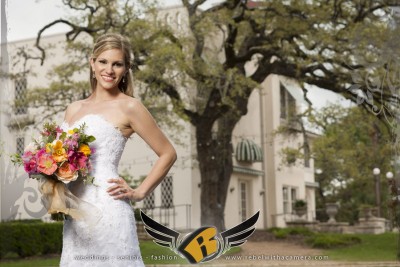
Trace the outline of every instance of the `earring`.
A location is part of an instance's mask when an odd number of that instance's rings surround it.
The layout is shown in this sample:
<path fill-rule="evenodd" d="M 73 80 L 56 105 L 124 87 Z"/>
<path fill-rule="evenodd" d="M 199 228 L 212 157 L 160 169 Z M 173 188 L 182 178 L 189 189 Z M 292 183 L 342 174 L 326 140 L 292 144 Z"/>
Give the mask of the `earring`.
<path fill-rule="evenodd" d="M 125 83 L 125 75 L 122 80 L 122 83 Z"/>
<path fill-rule="evenodd" d="M 94 80 L 95 78 L 96 80 L 95 72 L 93 70 L 93 76 L 92 74 Z"/>

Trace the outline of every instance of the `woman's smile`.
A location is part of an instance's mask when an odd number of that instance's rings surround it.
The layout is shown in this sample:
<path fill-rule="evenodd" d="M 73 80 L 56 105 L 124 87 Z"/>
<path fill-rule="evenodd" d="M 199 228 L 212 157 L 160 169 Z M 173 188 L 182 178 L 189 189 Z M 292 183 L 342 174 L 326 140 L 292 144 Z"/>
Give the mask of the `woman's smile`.
<path fill-rule="evenodd" d="M 115 78 L 110 76 L 102 75 L 103 80 L 107 82 L 113 82 Z"/>

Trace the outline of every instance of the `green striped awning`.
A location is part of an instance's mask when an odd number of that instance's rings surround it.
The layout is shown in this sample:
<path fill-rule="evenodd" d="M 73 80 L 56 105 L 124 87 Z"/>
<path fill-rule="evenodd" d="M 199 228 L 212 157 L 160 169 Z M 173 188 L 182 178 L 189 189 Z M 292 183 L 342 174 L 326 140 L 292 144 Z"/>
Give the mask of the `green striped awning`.
<path fill-rule="evenodd" d="M 237 161 L 248 162 L 261 162 L 263 159 L 263 153 L 261 147 L 256 144 L 251 140 L 247 139 L 243 139 L 237 144 L 236 149 L 236 159 Z"/>
<path fill-rule="evenodd" d="M 237 173 L 246 174 L 257 176 L 260 176 L 264 175 L 264 171 L 254 169 L 250 168 L 248 168 L 240 166 L 233 166 L 233 171 Z"/>

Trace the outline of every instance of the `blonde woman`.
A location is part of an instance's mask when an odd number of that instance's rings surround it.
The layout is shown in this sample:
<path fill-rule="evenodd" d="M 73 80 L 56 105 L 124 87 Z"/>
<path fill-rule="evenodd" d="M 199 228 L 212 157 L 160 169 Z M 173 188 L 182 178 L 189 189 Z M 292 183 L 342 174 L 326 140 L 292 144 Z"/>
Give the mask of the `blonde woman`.
<path fill-rule="evenodd" d="M 176 151 L 167 138 L 157 126 L 154 120 L 148 111 L 139 100 L 133 98 L 133 87 L 130 73 L 131 55 L 129 43 L 125 37 L 117 34 L 105 34 L 96 40 L 90 62 L 90 77 L 92 93 L 88 98 L 70 104 L 66 110 L 63 128 L 68 129 L 73 128 L 85 123 L 87 134 L 95 136 L 96 140 L 92 143 L 96 151 L 93 156 L 92 161 L 93 169 L 91 175 L 95 177 L 95 185 L 85 185 L 80 181 L 71 182 L 69 188 L 77 197 L 95 206 L 101 211 L 101 218 L 95 226 L 90 227 L 84 222 L 71 219 L 65 221 L 63 235 L 63 248 L 60 266 L 144 266 L 141 257 L 135 225 L 135 219 L 129 200 L 140 201 L 150 194 L 166 175 L 176 159 Z M 154 151 L 159 157 L 153 167 L 144 180 L 137 188 L 133 189 L 122 179 L 118 177 L 117 167 L 127 139 L 135 133 L 140 136 Z M 141 153 L 133 151 L 130 153 Z"/>

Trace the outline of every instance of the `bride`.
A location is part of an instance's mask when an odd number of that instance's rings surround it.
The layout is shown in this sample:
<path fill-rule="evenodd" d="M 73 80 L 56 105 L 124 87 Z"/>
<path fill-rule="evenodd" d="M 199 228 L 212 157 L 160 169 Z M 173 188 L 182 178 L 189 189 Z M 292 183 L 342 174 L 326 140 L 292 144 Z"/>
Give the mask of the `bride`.
<path fill-rule="evenodd" d="M 70 129 L 85 124 L 87 134 L 95 136 L 96 140 L 92 143 L 95 150 L 92 159 L 92 171 L 91 175 L 95 177 L 94 185 L 85 185 L 80 181 L 70 182 L 69 188 L 77 197 L 95 206 L 100 211 L 101 217 L 95 225 L 91 226 L 82 221 L 69 219 L 65 221 L 63 233 L 63 247 L 60 266 L 144 266 L 140 253 L 134 217 L 129 201 L 140 201 L 150 194 L 166 175 L 176 159 L 176 152 L 174 148 L 158 127 L 151 115 L 141 102 L 133 97 L 133 87 L 130 73 L 131 53 L 128 41 L 123 36 L 116 34 L 106 34 L 99 37 L 96 41 L 90 61 L 91 70 L 90 75 L 92 94 L 86 99 L 74 102 L 67 107 L 62 129 Z M 117 167 L 127 139 L 134 133 L 138 134 L 151 148 L 159 157 L 155 164 L 142 183 L 136 188 L 132 188 L 122 179 L 118 177 Z M 140 151 L 130 151 L 130 153 L 140 153 Z"/>

